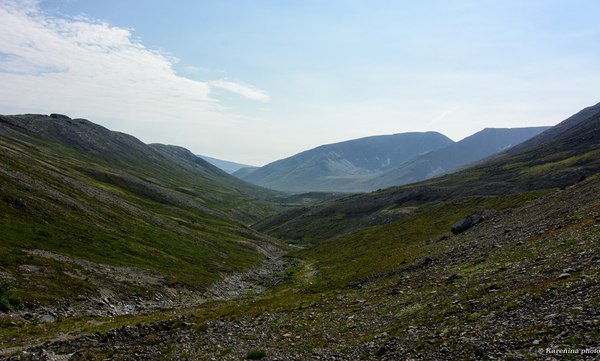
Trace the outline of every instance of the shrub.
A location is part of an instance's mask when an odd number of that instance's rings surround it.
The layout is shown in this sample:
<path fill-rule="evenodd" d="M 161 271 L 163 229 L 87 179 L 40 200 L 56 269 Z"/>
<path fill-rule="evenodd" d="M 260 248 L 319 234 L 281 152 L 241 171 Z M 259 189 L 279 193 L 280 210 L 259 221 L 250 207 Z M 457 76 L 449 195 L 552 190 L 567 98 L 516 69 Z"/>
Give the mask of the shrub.
<path fill-rule="evenodd" d="M 246 359 L 253 360 L 258 360 L 263 358 L 267 356 L 267 352 L 263 349 L 256 349 L 248 352 L 246 356 Z"/>
<path fill-rule="evenodd" d="M 15 281 L 10 279 L 0 279 L 0 311 L 7 312 L 13 309 L 14 306 L 18 306 L 21 302 L 20 298 L 12 293 L 15 286 Z"/>

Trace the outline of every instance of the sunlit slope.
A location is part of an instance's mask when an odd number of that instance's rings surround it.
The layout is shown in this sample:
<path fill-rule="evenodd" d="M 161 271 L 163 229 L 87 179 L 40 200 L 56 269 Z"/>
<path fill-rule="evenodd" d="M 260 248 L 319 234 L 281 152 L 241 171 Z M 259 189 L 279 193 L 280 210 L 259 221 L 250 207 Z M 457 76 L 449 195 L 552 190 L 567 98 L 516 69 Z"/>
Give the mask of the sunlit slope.
<path fill-rule="evenodd" d="M 260 199 L 271 197 L 274 193 L 244 183 L 211 165 L 182 148 L 162 145 L 147 145 L 128 135 L 111 131 L 82 119 L 70 119 L 63 116 L 21 115 L 0 117 L 0 237 L 1 267 L 4 272 L 14 275 L 25 258 L 24 250 L 40 249 L 103 263 L 141 267 L 162 273 L 172 281 L 199 286 L 207 285 L 222 273 L 248 268 L 263 258 L 256 246 L 262 237 L 243 225 L 273 212 L 272 207 Z"/>

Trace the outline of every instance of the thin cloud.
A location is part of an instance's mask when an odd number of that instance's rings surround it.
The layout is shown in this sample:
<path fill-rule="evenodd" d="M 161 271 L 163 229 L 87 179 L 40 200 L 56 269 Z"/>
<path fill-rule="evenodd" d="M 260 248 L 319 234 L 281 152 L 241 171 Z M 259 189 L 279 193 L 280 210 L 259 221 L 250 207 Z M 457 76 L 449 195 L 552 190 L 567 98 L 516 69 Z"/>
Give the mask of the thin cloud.
<path fill-rule="evenodd" d="M 197 74 L 201 71 L 200 70 L 198 67 L 194 66 L 185 66 L 184 69 L 185 72 L 189 74 Z"/>
<path fill-rule="evenodd" d="M 74 18 L 54 18 L 42 12 L 35 1 L 20 2 L 5 0 L 0 1 L 0 107 L 7 109 L 37 109 L 51 111 L 66 111 L 72 114 L 105 119 L 122 119 L 124 123 L 145 118 L 152 122 L 172 122 L 174 118 L 182 122 L 201 119 L 209 123 L 225 121 L 230 117 L 211 92 L 215 88 L 224 89 L 252 100 L 266 102 L 269 98 L 266 92 L 251 86 L 223 80 L 209 81 L 197 81 L 177 75 L 174 69 L 176 59 L 160 51 L 149 49 L 133 37 L 131 30 L 113 26 L 105 22 L 82 17 Z"/>
<path fill-rule="evenodd" d="M 451 114 L 457 111 L 459 108 L 458 106 L 454 106 L 452 109 L 445 111 L 441 113 L 434 118 L 429 122 L 432 125 L 436 124 L 438 123 Z"/>
<path fill-rule="evenodd" d="M 251 86 L 229 81 L 224 80 L 210 81 L 209 85 L 216 88 L 224 89 L 242 96 L 249 99 L 264 102 L 268 102 L 269 96 L 266 92 L 257 88 Z"/>

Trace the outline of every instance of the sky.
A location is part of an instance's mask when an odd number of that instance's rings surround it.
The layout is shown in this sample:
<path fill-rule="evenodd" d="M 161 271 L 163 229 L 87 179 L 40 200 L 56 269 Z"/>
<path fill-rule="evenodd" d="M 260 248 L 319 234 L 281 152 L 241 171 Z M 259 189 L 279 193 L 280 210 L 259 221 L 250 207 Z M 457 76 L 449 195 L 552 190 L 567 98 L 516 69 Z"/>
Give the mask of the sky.
<path fill-rule="evenodd" d="M 554 125 L 583 108 L 600 102 L 600 1 L 506 0 L 404 1 L 384 0 L 193 0 L 163 1 L 155 0 L 0 0 L 0 114 L 35 113 L 62 113 L 74 118 L 84 118 L 114 130 L 130 133 L 148 144 L 156 142 L 183 146 L 198 154 L 259 166 L 320 145 L 367 136 L 415 131 L 438 131 L 456 141 L 487 127 L 513 127 Z"/>

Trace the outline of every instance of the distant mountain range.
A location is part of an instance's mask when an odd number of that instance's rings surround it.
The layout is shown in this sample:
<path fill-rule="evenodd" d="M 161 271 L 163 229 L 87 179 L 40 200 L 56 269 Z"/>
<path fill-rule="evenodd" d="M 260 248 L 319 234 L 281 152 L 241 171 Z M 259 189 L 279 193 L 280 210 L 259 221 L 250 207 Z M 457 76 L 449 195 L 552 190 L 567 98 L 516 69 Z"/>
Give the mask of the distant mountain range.
<path fill-rule="evenodd" d="M 281 191 L 296 192 L 324 191 L 333 192 L 360 192 L 418 181 L 453 171 L 461 167 L 498 153 L 522 142 L 548 129 L 548 126 L 527 128 L 497 129 L 487 128 L 456 143 L 442 134 L 435 132 L 418 132 L 389 135 L 375 136 L 321 146 L 269 164 L 257 169 L 243 168 L 233 173 L 237 177 L 254 184 Z"/>
<path fill-rule="evenodd" d="M 437 132 L 415 132 L 390 135 L 374 136 L 325 145 L 321 146 L 269 164 L 245 174 L 233 173 L 251 183 L 278 190 L 291 192 L 326 191 L 348 191 L 356 188 L 350 185 L 368 178 L 375 173 L 394 168 L 407 161 L 421 154 L 444 147 L 453 143 L 451 139 Z"/>
<path fill-rule="evenodd" d="M 543 189 L 559 189 L 582 181 L 598 173 L 600 169 L 600 102 L 579 112 L 532 138 L 493 157 L 467 168 L 429 180 L 384 189 L 369 193 L 352 195 L 319 205 L 288 211 L 254 225 L 255 229 L 268 233 L 281 239 L 314 240 L 332 239 L 361 228 L 391 223 L 400 218 L 410 215 L 416 205 L 431 204 L 461 197 L 509 195 Z M 465 139 L 465 144 L 470 142 L 490 131 L 483 131 Z"/>
<path fill-rule="evenodd" d="M 243 168 L 247 168 L 252 169 L 259 168 L 250 165 L 242 164 L 230 161 L 224 160 L 219 159 L 203 155 L 196 155 L 222 170 L 228 173 L 228 174 L 232 174 L 239 170 Z"/>

